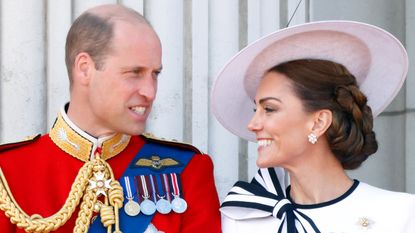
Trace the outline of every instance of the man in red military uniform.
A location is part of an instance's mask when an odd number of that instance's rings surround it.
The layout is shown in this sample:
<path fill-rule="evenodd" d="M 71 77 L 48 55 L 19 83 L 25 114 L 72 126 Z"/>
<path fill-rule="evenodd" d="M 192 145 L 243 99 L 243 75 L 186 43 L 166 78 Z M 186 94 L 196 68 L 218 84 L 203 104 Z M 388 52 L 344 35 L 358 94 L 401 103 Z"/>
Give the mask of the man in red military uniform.
<path fill-rule="evenodd" d="M 108 228 L 112 232 L 220 232 L 219 203 L 213 177 L 213 165 L 210 157 L 199 152 L 196 148 L 185 144 L 163 141 L 142 135 L 157 89 L 157 77 L 161 70 L 161 46 L 159 38 L 145 19 L 135 11 L 118 5 L 104 5 L 87 10 L 74 22 L 67 36 L 66 49 L 66 60 L 70 81 L 71 101 L 60 110 L 56 121 L 48 134 L 24 142 L 2 145 L 0 149 L 0 166 L 1 170 L 0 195 L 0 232 L 106 232 Z"/>

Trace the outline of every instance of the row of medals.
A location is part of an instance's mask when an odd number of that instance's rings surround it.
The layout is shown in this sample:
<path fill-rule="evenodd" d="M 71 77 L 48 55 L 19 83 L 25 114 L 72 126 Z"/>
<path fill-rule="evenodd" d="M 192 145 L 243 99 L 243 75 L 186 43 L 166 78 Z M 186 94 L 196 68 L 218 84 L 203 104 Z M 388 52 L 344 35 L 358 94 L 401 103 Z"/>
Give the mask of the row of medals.
<path fill-rule="evenodd" d="M 127 215 L 132 216 L 137 216 L 140 212 L 146 215 L 153 215 L 156 211 L 162 214 L 167 214 L 172 211 L 176 213 L 184 213 L 187 208 L 187 202 L 182 198 L 178 195 L 174 193 L 171 193 L 174 199 L 170 201 L 166 200 L 164 196 L 160 197 L 160 195 L 158 200 L 154 202 L 150 200 L 150 196 L 142 196 L 143 200 L 140 204 L 134 200 L 133 196 L 126 196 L 128 201 L 124 206 L 124 210 Z"/>

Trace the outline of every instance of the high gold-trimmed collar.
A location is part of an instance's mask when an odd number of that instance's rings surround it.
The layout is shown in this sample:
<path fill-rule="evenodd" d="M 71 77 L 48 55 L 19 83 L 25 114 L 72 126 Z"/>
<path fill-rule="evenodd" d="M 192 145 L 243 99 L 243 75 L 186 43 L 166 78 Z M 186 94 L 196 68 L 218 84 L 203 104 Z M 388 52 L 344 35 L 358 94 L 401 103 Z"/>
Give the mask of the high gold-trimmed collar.
<path fill-rule="evenodd" d="M 117 133 L 112 135 L 98 138 L 96 138 L 88 134 L 76 126 L 68 117 L 63 107 L 58 115 L 57 119 L 50 131 L 49 135 L 53 142 L 61 149 L 67 153 L 80 160 L 86 162 L 93 158 L 96 150 L 101 150 L 101 158 L 106 160 L 115 156 L 124 150 L 127 146 L 131 138 L 129 135 Z"/>

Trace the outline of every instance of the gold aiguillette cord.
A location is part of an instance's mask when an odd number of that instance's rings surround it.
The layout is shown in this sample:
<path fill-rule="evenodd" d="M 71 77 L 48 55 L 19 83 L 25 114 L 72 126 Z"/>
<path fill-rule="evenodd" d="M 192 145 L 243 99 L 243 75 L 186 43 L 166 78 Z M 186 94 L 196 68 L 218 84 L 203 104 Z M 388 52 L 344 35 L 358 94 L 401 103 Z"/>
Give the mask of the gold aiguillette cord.
<path fill-rule="evenodd" d="M 108 232 L 112 231 L 112 225 L 115 225 L 114 233 L 121 233 L 119 226 L 119 217 L 118 213 L 123 204 L 123 191 L 118 181 L 115 180 L 112 169 L 108 163 L 97 156 L 94 160 L 86 162 L 79 171 L 66 201 L 61 209 L 52 216 L 45 218 L 37 214 L 30 216 L 23 211 L 17 203 L 12 194 L 0 167 L 0 208 L 10 220 L 14 224 L 19 228 L 23 229 L 27 232 L 48 232 L 56 230 L 67 222 L 71 217 L 80 202 L 81 198 L 83 198 L 73 232 L 76 233 L 87 233 L 91 222 L 91 218 L 94 211 L 100 212 L 103 225 L 107 228 Z M 105 195 L 105 204 L 96 200 L 99 195 Z"/>

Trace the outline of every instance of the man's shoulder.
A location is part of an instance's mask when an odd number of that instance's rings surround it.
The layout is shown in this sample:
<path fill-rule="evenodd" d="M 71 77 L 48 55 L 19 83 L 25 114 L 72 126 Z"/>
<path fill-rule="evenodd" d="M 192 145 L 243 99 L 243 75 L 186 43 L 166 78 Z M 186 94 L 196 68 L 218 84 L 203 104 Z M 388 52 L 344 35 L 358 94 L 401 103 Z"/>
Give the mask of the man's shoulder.
<path fill-rule="evenodd" d="M 27 146 L 34 144 L 36 142 L 42 137 L 41 134 L 37 134 L 37 135 L 27 137 L 22 140 L 13 142 L 9 142 L 1 144 L 0 147 L 0 153 L 4 153 L 4 152 L 13 150 Z"/>
<path fill-rule="evenodd" d="M 171 147 L 175 147 L 175 148 L 187 151 L 191 151 L 197 154 L 204 154 L 196 147 L 191 144 L 183 142 L 180 142 L 176 140 L 165 140 L 167 139 L 157 137 L 152 134 L 148 133 L 144 133 L 140 135 L 145 141 L 150 142 L 161 145 Z"/>

